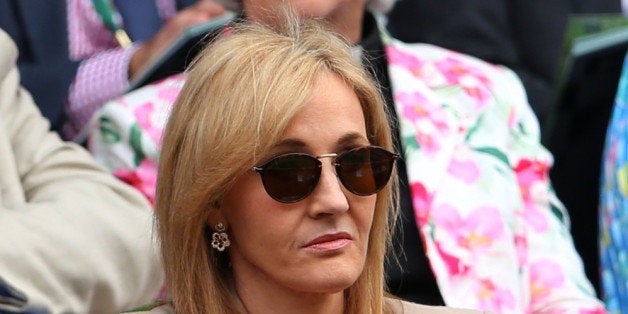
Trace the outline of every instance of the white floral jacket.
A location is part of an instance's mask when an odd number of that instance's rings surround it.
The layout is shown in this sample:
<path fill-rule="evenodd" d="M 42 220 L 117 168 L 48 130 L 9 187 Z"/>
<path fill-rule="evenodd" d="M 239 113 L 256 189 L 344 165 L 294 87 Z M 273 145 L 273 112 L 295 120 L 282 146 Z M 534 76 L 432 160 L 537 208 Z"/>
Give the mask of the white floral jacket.
<path fill-rule="evenodd" d="M 538 123 L 529 105 L 521 83 L 510 70 L 483 62 L 474 58 L 427 44 L 406 44 L 384 36 L 391 82 L 417 222 L 420 228 L 432 269 L 446 304 L 455 307 L 488 310 L 497 313 L 605 313 L 603 304 L 595 298 L 593 289 L 584 274 L 581 260 L 574 248 L 568 228 L 568 216 L 551 188 L 548 174 L 552 161 L 551 155 L 540 144 Z M 154 201 L 156 170 L 161 135 L 170 109 L 186 77 L 180 75 L 139 90 L 105 105 L 92 120 L 90 147 L 96 158 L 119 177 L 140 189 L 150 200 Z"/>

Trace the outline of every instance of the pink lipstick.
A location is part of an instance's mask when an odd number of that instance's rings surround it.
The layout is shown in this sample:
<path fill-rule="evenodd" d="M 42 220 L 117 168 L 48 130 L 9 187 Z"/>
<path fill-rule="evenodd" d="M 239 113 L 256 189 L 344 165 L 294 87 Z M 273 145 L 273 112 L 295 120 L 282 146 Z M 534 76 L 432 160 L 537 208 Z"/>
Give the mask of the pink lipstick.
<path fill-rule="evenodd" d="M 341 232 L 333 234 L 328 234 L 320 236 L 307 243 L 304 247 L 313 250 L 321 252 L 333 252 L 341 249 L 345 247 L 351 243 L 352 237 L 348 233 L 344 232 Z"/>

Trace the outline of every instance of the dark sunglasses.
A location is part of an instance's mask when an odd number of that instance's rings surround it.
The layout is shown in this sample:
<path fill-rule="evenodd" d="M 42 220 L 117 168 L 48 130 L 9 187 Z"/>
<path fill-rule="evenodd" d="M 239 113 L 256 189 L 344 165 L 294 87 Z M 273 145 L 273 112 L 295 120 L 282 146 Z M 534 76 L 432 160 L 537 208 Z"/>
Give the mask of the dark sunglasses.
<path fill-rule="evenodd" d="M 335 168 L 338 177 L 345 188 L 356 195 L 365 196 L 374 194 L 381 190 L 387 183 L 391 175 L 394 162 L 400 156 L 377 146 L 364 146 L 349 150 L 340 154 L 331 153 L 318 156 L 313 156 L 303 153 L 288 153 L 274 157 L 260 166 L 252 167 L 253 171 L 260 173 L 265 190 L 274 199 L 283 203 L 293 203 L 304 199 L 312 193 L 318 182 L 321 174 L 322 164 L 319 158 L 334 158 L 332 164 Z"/>

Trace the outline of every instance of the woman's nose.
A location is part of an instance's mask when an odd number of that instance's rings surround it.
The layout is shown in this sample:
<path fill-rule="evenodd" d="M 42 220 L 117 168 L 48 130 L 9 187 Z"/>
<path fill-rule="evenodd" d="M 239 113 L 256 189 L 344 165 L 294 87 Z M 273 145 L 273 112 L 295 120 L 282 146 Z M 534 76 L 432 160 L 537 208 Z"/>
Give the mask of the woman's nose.
<path fill-rule="evenodd" d="M 308 210 L 311 216 L 318 217 L 328 215 L 336 215 L 346 212 L 349 208 L 349 203 L 346 193 L 350 193 L 342 185 L 336 174 L 334 167 L 329 161 L 323 161 L 323 166 L 321 170 L 321 175 L 318 183 L 310 197 L 311 198 Z"/>

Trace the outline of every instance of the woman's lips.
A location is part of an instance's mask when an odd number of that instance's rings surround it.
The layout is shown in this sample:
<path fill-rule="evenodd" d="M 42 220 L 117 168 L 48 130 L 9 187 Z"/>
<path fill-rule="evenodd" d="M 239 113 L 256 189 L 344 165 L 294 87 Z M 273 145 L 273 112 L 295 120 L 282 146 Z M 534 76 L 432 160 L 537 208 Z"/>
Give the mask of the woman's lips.
<path fill-rule="evenodd" d="M 304 245 L 304 248 L 322 252 L 330 252 L 338 250 L 343 248 L 352 242 L 352 237 L 348 233 L 344 232 L 338 232 L 340 233 L 329 234 L 323 235 L 316 238 Z"/>

